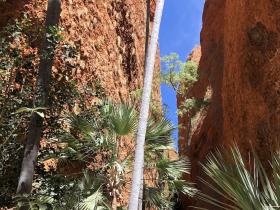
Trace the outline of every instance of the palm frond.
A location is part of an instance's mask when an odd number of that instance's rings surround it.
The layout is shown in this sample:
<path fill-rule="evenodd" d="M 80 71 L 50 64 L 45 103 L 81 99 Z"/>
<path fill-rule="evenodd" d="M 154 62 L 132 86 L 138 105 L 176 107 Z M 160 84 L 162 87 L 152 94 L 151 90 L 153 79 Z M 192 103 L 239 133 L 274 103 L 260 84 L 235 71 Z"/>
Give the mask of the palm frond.
<path fill-rule="evenodd" d="M 184 194 L 192 197 L 197 194 L 198 190 L 194 187 L 194 184 L 186 182 L 185 180 L 169 180 L 168 182 L 170 189 L 174 189 L 178 192 L 180 192 Z"/>
<path fill-rule="evenodd" d="M 230 160 L 225 159 L 224 155 L 219 151 L 207 157 L 207 163 L 203 167 L 205 173 L 215 182 L 215 186 L 205 180 L 201 180 L 218 194 L 230 202 L 222 202 L 215 199 L 208 195 L 199 194 L 199 198 L 216 206 L 222 207 L 224 209 L 233 210 L 237 209 L 250 210 L 252 209 L 257 210 L 262 210 L 267 209 L 271 210 L 278 209 L 280 205 L 279 198 L 280 187 L 275 185 L 280 184 L 279 173 L 279 162 L 275 157 L 273 163 L 273 171 L 274 183 L 271 182 L 263 166 L 259 160 L 256 154 L 254 154 L 254 165 L 251 171 L 247 169 L 241 155 L 239 150 L 236 146 L 231 149 L 231 156 Z M 227 203 L 229 203 L 235 204 L 233 205 Z"/>
<path fill-rule="evenodd" d="M 175 129 L 172 124 L 171 121 L 164 117 L 160 118 L 162 119 L 156 121 L 153 119 L 149 119 L 147 129 L 146 136 L 146 140 L 157 138 L 162 138 L 171 136 L 172 133 Z"/>
<path fill-rule="evenodd" d="M 67 120 L 69 124 L 72 129 L 78 131 L 82 134 L 86 136 L 91 136 L 94 130 L 93 123 L 84 117 L 79 115 L 71 114 L 67 117 Z"/>
<path fill-rule="evenodd" d="M 110 209 L 106 202 L 107 202 L 107 198 L 104 195 L 102 191 L 102 185 L 106 182 L 103 176 L 98 176 L 98 174 L 90 173 L 90 172 L 86 170 L 83 174 L 84 174 L 83 178 L 81 181 L 78 186 L 81 192 L 85 194 L 91 194 L 83 200 L 77 204 L 76 209 L 87 210 L 97 210 Z"/>
<path fill-rule="evenodd" d="M 152 120 L 154 119 L 150 119 L 148 123 L 146 137 L 146 150 L 149 150 L 150 152 L 158 150 L 165 150 L 172 149 L 173 147 L 173 142 L 171 137 L 173 132 L 175 128 L 173 127 L 171 122 L 167 119 L 164 117 L 157 121 Z"/>
<path fill-rule="evenodd" d="M 171 160 L 166 158 L 162 158 L 164 159 L 159 160 L 156 165 L 157 170 L 161 178 L 162 177 L 171 178 L 177 180 L 181 178 L 184 173 L 189 173 L 190 168 L 190 164 L 188 160 L 183 158 L 175 160 Z"/>
<path fill-rule="evenodd" d="M 134 107 L 124 103 L 118 104 L 109 103 L 109 121 L 111 130 L 112 130 L 118 135 L 122 136 L 127 135 L 136 131 L 137 123 L 138 119 L 138 115 Z"/>
<path fill-rule="evenodd" d="M 42 210 L 46 209 L 51 208 L 54 201 L 54 198 L 50 196 L 42 195 L 33 196 L 35 195 L 30 195 L 24 194 L 26 195 L 19 195 L 15 197 L 15 198 L 17 202 L 17 208 L 20 209 L 24 206 L 31 210 Z"/>
<path fill-rule="evenodd" d="M 277 201 L 276 203 L 280 204 L 280 153 L 278 152 L 274 157 L 272 161 L 272 167 L 273 171 L 272 176 L 273 174 L 274 188 L 275 196 Z"/>
<path fill-rule="evenodd" d="M 103 210 L 108 209 L 104 204 L 106 199 L 102 193 L 101 189 L 99 188 L 93 193 L 77 205 L 76 209 L 85 210 Z"/>
<path fill-rule="evenodd" d="M 91 173 L 87 170 L 86 169 L 83 173 L 83 177 L 78 186 L 81 191 L 91 191 L 91 190 L 95 191 L 101 187 L 101 186 L 104 182 L 104 178 L 95 174 Z"/>
<path fill-rule="evenodd" d="M 160 188 L 152 187 L 146 187 L 145 190 L 145 202 L 147 206 L 152 207 L 156 207 L 161 210 L 168 210 L 173 208 L 174 204 L 175 203 L 173 203 L 167 199 L 163 192 L 158 189 Z"/>

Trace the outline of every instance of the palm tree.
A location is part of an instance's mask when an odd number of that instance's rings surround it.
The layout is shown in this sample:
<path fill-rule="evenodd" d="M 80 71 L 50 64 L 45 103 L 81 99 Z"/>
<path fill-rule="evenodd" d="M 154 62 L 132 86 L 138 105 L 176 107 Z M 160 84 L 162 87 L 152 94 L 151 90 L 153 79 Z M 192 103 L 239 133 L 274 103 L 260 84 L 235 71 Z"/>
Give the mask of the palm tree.
<path fill-rule="evenodd" d="M 157 160 L 155 165 L 150 165 L 151 169 L 155 169 L 155 173 L 153 178 L 154 186 L 147 186 L 145 192 L 145 198 L 144 202 L 148 208 L 157 209 L 168 210 L 173 208 L 175 204 L 178 200 L 175 200 L 176 196 L 180 193 L 193 197 L 197 192 L 193 185 L 181 179 L 183 174 L 185 173 L 189 174 L 190 170 L 190 162 L 186 159 L 179 158 L 172 160 L 169 159 L 163 155 Z"/>
<path fill-rule="evenodd" d="M 85 111 L 89 113 L 85 113 L 81 112 L 79 115 L 71 114 L 67 117 L 67 120 L 70 130 L 60 137 L 67 145 L 60 154 L 61 156 L 60 161 L 75 160 L 88 163 L 93 162 L 94 164 L 92 173 L 90 175 L 95 182 L 99 182 L 99 184 L 88 198 L 83 199 L 81 203 L 79 203 L 79 207 L 83 206 L 83 209 L 94 209 L 95 203 L 89 202 L 89 200 L 102 197 L 111 202 L 112 210 L 116 210 L 118 206 L 117 200 L 121 195 L 121 191 L 124 187 L 131 156 L 130 152 L 124 157 L 120 158 L 120 147 L 119 143 L 123 137 L 133 135 L 135 134 L 137 125 L 138 113 L 134 108 L 134 107 L 124 103 L 117 104 L 107 101 L 105 101 L 101 106 L 100 116 L 94 115 L 91 110 Z M 97 155 L 102 155 L 102 159 L 98 161 L 93 158 Z M 103 119 L 96 119 L 97 116 Z"/>
<path fill-rule="evenodd" d="M 80 192 L 85 194 L 85 198 L 80 201 L 77 202 L 74 208 L 76 210 L 96 210 L 101 209 L 105 210 L 107 209 L 109 210 L 110 208 L 108 204 L 108 200 L 104 195 L 101 188 L 102 188 L 102 179 L 101 177 L 97 177 L 91 174 L 87 171 L 84 171 L 83 175 L 84 175 L 83 179 L 81 181 L 78 186 L 80 191 Z"/>
<path fill-rule="evenodd" d="M 171 158 L 167 155 L 173 150 L 174 150 L 173 146 L 172 133 L 174 130 L 174 128 L 169 120 L 164 118 L 155 120 L 149 120 L 146 137 L 145 154 L 145 174 L 149 181 L 145 184 L 144 191 L 145 195 L 143 200 L 144 206 L 149 208 L 168 209 L 172 209 L 175 203 L 174 199 L 180 192 L 189 196 L 193 196 L 197 191 L 192 184 L 188 183 L 180 178 L 185 174 L 190 174 L 190 162 L 186 159 L 179 158 L 175 155 Z"/>
<path fill-rule="evenodd" d="M 90 110 L 85 113 L 82 112 L 78 115 L 71 115 L 67 117 L 67 123 L 70 129 L 61 137 L 67 145 L 60 154 L 64 160 L 69 159 L 87 162 L 90 162 L 92 157 L 97 154 L 106 154 L 100 162 L 92 161 L 97 163 L 90 175 L 92 180 L 97 183 L 92 190 L 92 198 L 101 193 L 111 203 L 112 209 L 117 209 L 117 200 L 121 194 L 121 192 L 124 188 L 124 184 L 127 180 L 125 176 L 131 168 L 130 162 L 131 158 L 130 153 L 120 159 L 120 150 L 119 141 L 125 136 L 130 136 L 135 134 L 136 130 L 138 114 L 135 108 L 123 103 L 119 104 L 114 104 L 108 101 L 101 105 L 102 109 L 100 113 L 101 119 L 97 119 L 98 117 Z M 170 207 L 173 202 L 169 202 L 175 193 L 181 192 L 186 193 L 192 192 L 192 186 L 180 179 L 183 173 L 189 173 L 189 163 L 181 159 L 169 161 L 166 155 L 169 150 L 173 149 L 172 133 L 174 129 L 171 122 L 164 117 L 160 118 L 155 119 L 149 117 L 147 129 L 145 151 L 145 174 L 152 178 L 147 183 L 152 183 L 152 185 L 145 184 L 144 195 L 143 206 L 164 207 L 167 202 Z M 84 202 L 88 197 L 84 197 L 78 205 L 83 205 L 84 209 L 90 208 L 90 201 Z M 166 193 L 157 193 L 164 188 Z M 157 201 L 159 199 L 162 201 L 166 200 L 165 204 Z M 158 186 L 158 189 L 153 188 L 154 185 Z M 158 174 L 154 179 L 153 174 Z"/>
<path fill-rule="evenodd" d="M 51 74 L 51 70 L 53 63 L 55 45 L 50 41 L 49 37 L 47 37 L 50 32 L 50 29 L 58 25 L 61 9 L 61 4 L 60 0 L 48 0 L 48 6 L 46 20 L 46 36 L 42 47 L 41 58 L 39 67 L 35 97 L 34 101 L 35 107 L 46 107 L 48 99 L 48 88 Z M 41 137 L 43 124 L 43 120 L 42 115 L 40 115 L 36 112 L 34 112 L 31 117 L 31 120 L 29 126 L 29 131 L 25 148 L 19 180 L 17 190 L 17 194 L 29 194 L 32 189 L 32 183 L 34 174 L 34 170 L 39 147 L 39 142 Z"/>
<path fill-rule="evenodd" d="M 151 7 L 150 0 L 146 0 L 146 25 L 145 42 L 145 47 L 144 68 L 146 68 L 147 56 L 149 43 L 150 29 L 150 11 Z M 144 193 L 143 189 L 144 185 L 144 181 L 143 170 L 144 170 L 142 167 L 142 173 L 141 171 L 142 176 L 141 181 L 141 187 L 139 195 L 139 201 L 138 210 L 146 209 L 145 208 L 143 205 L 143 197 Z"/>
<path fill-rule="evenodd" d="M 278 152 L 272 159 L 271 167 L 268 171 L 272 171 L 272 177 L 269 176 L 256 154 L 254 154 L 253 163 L 249 169 L 247 168 L 245 163 L 238 148 L 236 146 L 231 149 L 230 158 L 226 155 L 218 150 L 216 153 L 212 154 L 207 158 L 207 162 L 203 167 L 206 174 L 215 184 L 215 186 L 207 181 L 201 180 L 223 199 L 222 201 L 205 194 L 198 193 L 198 198 L 222 209 L 229 210 L 240 210 L 238 209 L 247 210 L 274 210 L 279 209 L 280 203 L 280 156 Z"/>
<path fill-rule="evenodd" d="M 135 156 L 133 174 L 132 180 L 131 193 L 129 203 L 129 210 L 137 210 L 139 205 L 139 197 L 141 185 L 141 180 L 143 176 L 143 170 L 142 170 L 144 163 L 144 148 L 146 131 L 148 119 L 150 99 L 152 87 L 153 73 L 156 55 L 158 38 L 161 20 L 163 9 L 164 4 L 164 0 L 158 0 L 157 2 L 154 23 L 153 29 L 151 34 L 151 38 L 150 45 L 148 48 L 147 60 L 145 68 L 144 86 L 143 91 L 140 113 L 138 129 L 136 141 Z"/>

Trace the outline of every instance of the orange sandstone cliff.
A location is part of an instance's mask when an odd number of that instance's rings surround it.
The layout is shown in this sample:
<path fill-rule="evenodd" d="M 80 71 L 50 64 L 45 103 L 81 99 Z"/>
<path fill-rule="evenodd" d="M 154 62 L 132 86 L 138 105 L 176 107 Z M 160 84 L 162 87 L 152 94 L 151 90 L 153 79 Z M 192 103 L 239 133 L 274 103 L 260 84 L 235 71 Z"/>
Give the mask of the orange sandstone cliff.
<path fill-rule="evenodd" d="M 64 84 L 69 84 L 74 81 L 77 88 L 89 86 L 99 81 L 107 96 L 114 100 L 118 101 L 122 100 L 127 101 L 131 98 L 131 93 L 136 90 L 141 89 L 143 85 L 144 69 L 145 36 L 146 22 L 146 0 L 62 0 L 62 9 L 60 23 L 59 25 L 63 28 L 63 32 L 64 41 L 68 43 L 72 46 L 78 46 L 78 56 L 74 59 L 68 58 L 66 62 L 60 59 L 55 60 L 53 68 L 53 80 L 59 79 L 62 74 L 64 79 Z M 4 29 L 8 24 L 14 25 L 15 21 L 23 19 L 24 14 L 31 20 L 34 27 L 43 28 L 47 5 L 47 0 L 2 0 L 0 3 L 0 30 Z M 160 89 L 159 54 L 158 56 L 154 78 L 153 99 L 157 105 L 161 106 Z M 40 40 L 35 42 L 31 41 L 31 44 L 25 52 L 37 52 L 40 47 Z M 152 24 L 155 7 L 155 0 L 151 0 L 151 10 L 150 27 Z M 131 140 L 126 141 L 124 147 L 124 152 L 130 152 Z M 4 177 L 11 177 L 16 187 L 17 177 L 15 173 Z M 127 188 L 122 202 L 127 202 Z M 24 69 L 22 74 L 29 74 L 30 69 Z M 33 75 L 33 79 L 35 82 L 36 69 Z M 18 164 L 17 171 L 20 167 L 20 161 Z M 60 93 L 53 94 L 58 97 Z M 13 193 L 16 188 L 11 190 Z"/>
<path fill-rule="evenodd" d="M 222 145 L 229 146 L 235 143 L 239 146 L 244 157 L 248 159 L 248 152 L 252 145 L 258 153 L 263 161 L 270 159 L 270 151 L 274 151 L 279 148 L 280 132 L 280 49 L 279 43 L 280 37 L 280 2 L 276 0 L 206 0 L 203 17 L 203 28 L 201 34 L 201 59 L 199 65 L 199 80 L 194 86 L 187 97 L 194 97 L 202 100 L 210 91 L 211 103 L 200 112 L 200 121 L 192 126 L 189 139 L 185 138 L 184 132 L 180 130 L 180 154 L 189 156 L 192 164 L 191 180 L 197 182 L 197 187 L 207 193 L 206 187 L 199 182 L 198 177 L 203 175 L 199 162 L 204 162 L 206 156 L 209 152 Z M 183 124 L 188 120 L 184 117 L 194 117 L 189 113 L 180 119 Z M 201 202 L 194 205 L 204 206 Z"/>
<path fill-rule="evenodd" d="M 79 67 L 71 71 L 71 75 L 74 79 L 78 79 L 80 83 L 88 83 L 95 80 L 100 80 L 101 84 L 112 98 L 126 100 L 131 92 L 142 87 L 144 72 L 145 30 L 146 4 L 146 0 L 91 0 L 87 1 L 77 0 L 62 1 L 62 8 L 60 25 L 64 30 L 63 34 L 65 41 L 72 44 L 79 45 L 80 52 L 80 57 L 78 61 Z M 38 24 L 42 25 L 46 10 L 47 4 L 47 0 L 7 0 L 5 1 L 0 1 L 0 29 L 4 27 L 16 19 L 21 19 L 24 13 L 33 21 L 38 21 Z M 158 58 L 155 77 L 154 98 L 159 101 L 160 100 L 159 79 L 159 60 Z M 155 1 L 151 1 L 151 24 L 155 7 Z M 59 69 L 59 64 L 55 66 Z"/>

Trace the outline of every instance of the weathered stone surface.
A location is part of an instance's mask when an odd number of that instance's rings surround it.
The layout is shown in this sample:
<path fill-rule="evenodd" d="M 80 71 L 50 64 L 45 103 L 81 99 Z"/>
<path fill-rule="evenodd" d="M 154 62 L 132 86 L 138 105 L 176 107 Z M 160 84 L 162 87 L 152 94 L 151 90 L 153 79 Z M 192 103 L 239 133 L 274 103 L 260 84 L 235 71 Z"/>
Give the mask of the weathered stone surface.
<path fill-rule="evenodd" d="M 79 0 L 62 1 L 61 25 L 64 29 L 64 36 L 66 41 L 80 46 L 81 51 L 80 68 L 76 71 L 74 76 L 79 79 L 81 83 L 87 83 L 98 79 L 111 97 L 117 100 L 127 100 L 131 91 L 142 87 L 144 72 L 145 20 L 146 10 L 146 0 L 91 0 L 87 1 Z M 8 0 L 0 3 L 0 27 L 2 27 L 10 21 L 21 17 L 23 13 L 27 13 L 29 17 L 38 20 L 44 19 L 47 4 L 47 0 L 25 0 L 21 1 L 13 0 Z M 156 100 L 160 101 L 159 78 L 159 58 L 157 63 L 155 79 L 154 96 Z M 152 14 L 151 22 L 155 7 L 155 1 L 151 1 Z"/>
<path fill-rule="evenodd" d="M 207 154 L 216 148 L 223 145 L 227 147 L 235 143 L 239 146 L 244 157 L 248 158 L 249 151 L 252 145 L 260 156 L 261 160 L 270 160 L 270 151 L 274 151 L 279 148 L 280 132 L 280 76 L 279 31 L 280 8 L 279 1 L 273 0 L 206 0 L 203 18 L 203 26 L 201 37 L 202 56 L 200 61 L 199 70 L 200 79 L 191 91 L 189 97 L 203 98 L 210 87 L 212 91 L 211 103 L 207 108 L 202 120 L 192 133 L 190 148 L 184 148 L 184 137 L 181 141 L 180 153 L 191 158 L 192 166 L 191 180 L 197 182 L 199 188 L 205 192 L 209 191 L 197 179 L 203 175 L 199 162 L 203 163 Z M 193 204 L 206 207 L 199 202 Z"/>

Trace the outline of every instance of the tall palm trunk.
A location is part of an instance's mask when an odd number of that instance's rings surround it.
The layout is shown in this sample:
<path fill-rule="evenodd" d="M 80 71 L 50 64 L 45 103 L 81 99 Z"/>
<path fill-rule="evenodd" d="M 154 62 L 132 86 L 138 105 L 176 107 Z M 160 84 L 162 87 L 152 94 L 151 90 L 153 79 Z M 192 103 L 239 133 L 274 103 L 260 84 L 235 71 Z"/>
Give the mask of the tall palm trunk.
<path fill-rule="evenodd" d="M 150 0 L 146 0 L 146 25 L 145 42 L 145 47 L 144 68 L 146 68 L 147 62 L 147 56 L 149 43 L 150 27 L 150 9 L 151 5 L 150 4 Z M 142 171 L 141 173 L 142 175 L 140 187 L 139 198 L 138 210 L 142 210 L 145 209 L 145 204 L 143 199 L 145 191 L 144 190 L 144 166 L 142 167 Z"/>
<path fill-rule="evenodd" d="M 141 173 L 141 177 L 142 175 L 141 180 L 140 187 L 139 196 L 138 201 L 139 199 L 138 206 L 138 210 L 142 210 L 145 209 L 145 205 L 144 201 L 143 197 L 144 199 L 144 192 L 145 194 L 144 187 L 144 183 L 145 185 L 144 180 L 144 168 L 143 166 Z"/>
<path fill-rule="evenodd" d="M 53 65 L 54 53 L 55 48 L 54 43 L 52 43 L 47 39 L 47 35 L 49 32 L 50 27 L 58 25 L 61 9 L 61 4 L 60 0 L 48 0 L 48 6 L 46 18 L 46 34 L 41 51 L 41 55 L 37 80 L 37 85 L 35 93 L 34 102 L 35 107 L 46 107 L 48 102 L 48 92 L 52 66 Z M 43 118 L 34 112 L 31 117 L 27 139 L 24 154 L 17 190 L 17 194 L 29 194 L 32 189 L 32 184 L 37 156 L 39 148 L 39 144 L 42 132 L 43 124 Z"/>
<path fill-rule="evenodd" d="M 144 85 L 141 105 L 139 121 L 137 136 L 136 142 L 135 157 L 133 173 L 132 181 L 132 185 L 129 203 L 129 210 L 137 210 L 138 208 L 139 194 L 141 186 L 141 180 L 143 176 L 143 172 L 142 170 L 144 163 L 144 148 L 146 131 L 149 112 L 149 107 L 152 87 L 153 73 L 156 55 L 158 38 L 161 20 L 163 9 L 164 4 L 164 0 L 158 0 L 157 2 L 155 15 L 153 29 L 151 34 L 151 38 L 150 45 L 148 49 L 147 60 L 147 65 L 145 66 L 145 70 Z"/>

